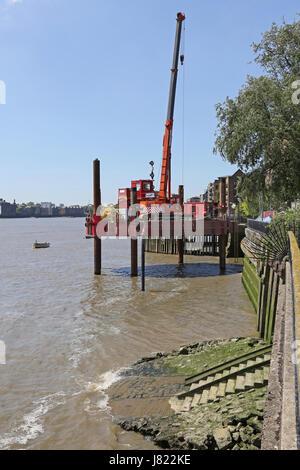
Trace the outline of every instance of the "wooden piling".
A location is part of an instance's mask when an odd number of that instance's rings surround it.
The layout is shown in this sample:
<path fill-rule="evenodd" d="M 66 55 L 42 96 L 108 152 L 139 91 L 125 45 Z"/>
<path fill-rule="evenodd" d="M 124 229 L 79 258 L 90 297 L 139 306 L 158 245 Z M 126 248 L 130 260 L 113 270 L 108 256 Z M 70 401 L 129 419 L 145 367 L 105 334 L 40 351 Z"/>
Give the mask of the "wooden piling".
<path fill-rule="evenodd" d="M 145 239 L 142 238 L 141 243 L 141 290 L 144 291 L 145 291 Z"/>
<path fill-rule="evenodd" d="M 101 204 L 101 200 L 100 177 L 100 161 L 96 158 L 93 163 L 93 175 L 94 209 L 94 214 L 96 214 L 98 208 Z M 101 275 L 101 260 L 102 256 L 101 249 L 101 239 L 95 236 L 94 241 L 94 275 Z"/>
<path fill-rule="evenodd" d="M 137 237 L 135 238 L 131 238 L 131 277 L 137 277 L 138 273 L 138 242 Z M 131 188 L 130 197 L 130 204 L 133 205 L 137 203 L 137 193 L 136 188 Z"/>
<path fill-rule="evenodd" d="M 184 262 L 184 231 L 182 228 L 182 238 L 179 238 L 178 241 L 178 264 L 182 265 Z M 183 185 L 180 185 L 179 188 L 179 203 L 182 207 L 183 210 L 184 198 L 184 189 Z"/>
<path fill-rule="evenodd" d="M 235 217 L 234 226 L 234 235 L 233 233 L 234 239 L 234 255 L 235 261 L 237 261 L 239 256 L 239 227 L 238 222 Z"/>
<path fill-rule="evenodd" d="M 219 237 L 219 255 L 220 269 L 221 271 L 225 271 L 226 267 L 226 234 L 220 234 Z"/>

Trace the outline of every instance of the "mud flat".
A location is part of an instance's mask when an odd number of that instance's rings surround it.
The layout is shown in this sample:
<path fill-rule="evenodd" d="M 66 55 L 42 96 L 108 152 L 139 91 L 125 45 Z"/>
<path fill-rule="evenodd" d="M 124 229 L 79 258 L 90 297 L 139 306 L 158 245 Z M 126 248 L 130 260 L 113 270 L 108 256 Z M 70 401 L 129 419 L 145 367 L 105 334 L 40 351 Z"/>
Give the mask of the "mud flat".
<path fill-rule="evenodd" d="M 123 373 L 121 380 L 108 389 L 109 403 L 114 420 L 125 430 L 138 432 L 150 439 L 159 447 L 168 449 L 233 450 L 251 449 L 256 450 L 260 448 L 267 385 L 258 386 L 217 398 L 210 402 L 196 405 L 187 411 L 174 411 L 170 405 L 170 400 L 179 393 L 187 390 L 184 382 L 186 377 L 209 369 L 241 355 L 253 352 L 266 345 L 263 341 L 256 338 L 232 338 L 228 340 L 213 340 L 183 346 L 169 353 L 156 353 L 152 356 L 143 358 Z"/>

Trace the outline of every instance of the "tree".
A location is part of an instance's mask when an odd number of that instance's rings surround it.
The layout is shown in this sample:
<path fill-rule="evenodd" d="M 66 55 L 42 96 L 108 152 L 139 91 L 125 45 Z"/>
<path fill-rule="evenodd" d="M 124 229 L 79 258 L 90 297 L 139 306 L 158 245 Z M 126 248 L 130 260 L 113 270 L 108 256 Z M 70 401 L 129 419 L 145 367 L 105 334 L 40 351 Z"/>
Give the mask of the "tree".
<path fill-rule="evenodd" d="M 252 45 L 255 55 L 255 61 L 264 69 L 265 74 L 259 77 L 248 76 L 246 82 L 242 87 L 235 99 L 227 97 L 225 101 L 216 105 L 218 124 L 214 149 L 214 153 L 219 152 L 222 157 L 231 163 L 238 165 L 246 174 L 238 186 L 238 191 L 241 198 L 253 202 L 258 193 L 275 209 L 288 204 L 300 194 L 300 104 L 296 104 L 292 97 L 295 85 L 300 78 L 300 20 L 290 24 L 283 23 L 280 27 L 274 23 L 269 31 L 264 33 L 260 42 Z"/>
<path fill-rule="evenodd" d="M 278 213 L 271 221 L 271 226 L 281 226 L 282 230 L 286 232 L 290 230 L 293 231 L 299 244 L 300 242 L 300 207 L 299 205 L 292 209 L 290 208 L 283 212 Z"/>

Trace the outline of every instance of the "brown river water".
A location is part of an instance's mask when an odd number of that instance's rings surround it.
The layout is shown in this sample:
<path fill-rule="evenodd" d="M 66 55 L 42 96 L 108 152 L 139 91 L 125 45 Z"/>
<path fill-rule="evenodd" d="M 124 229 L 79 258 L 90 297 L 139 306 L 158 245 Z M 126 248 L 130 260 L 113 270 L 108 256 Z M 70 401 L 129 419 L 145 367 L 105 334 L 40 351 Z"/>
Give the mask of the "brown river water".
<path fill-rule="evenodd" d="M 139 435 L 121 430 L 112 420 L 106 390 L 117 379 L 120 371 L 142 357 L 156 351 L 168 351 L 190 342 L 236 336 L 256 336 L 256 319 L 253 309 L 241 284 L 241 267 L 233 264 L 228 265 L 226 275 L 219 275 L 218 259 L 187 256 L 185 266 L 179 269 L 175 255 L 146 254 L 146 293 L 140 291 L 140 279 L 131 279 L 129 275 L 130 249 L 128 240 L 107 240 L 103 242 L 103 275 L 97 279 L 93 275 L 93 240 L 84 240 L 84 219 L 53 218 L 43 219 L 0 220 L 0 278 L 1 282 L 0 311 L 0 339 L 6 343 L 6 365 L 0 365 L 0 449 L 154 449 L 154 445 Z M 32 250 L 31 245 L 36 240 L 51 242 L 51 248 L 42 250 Z"/>

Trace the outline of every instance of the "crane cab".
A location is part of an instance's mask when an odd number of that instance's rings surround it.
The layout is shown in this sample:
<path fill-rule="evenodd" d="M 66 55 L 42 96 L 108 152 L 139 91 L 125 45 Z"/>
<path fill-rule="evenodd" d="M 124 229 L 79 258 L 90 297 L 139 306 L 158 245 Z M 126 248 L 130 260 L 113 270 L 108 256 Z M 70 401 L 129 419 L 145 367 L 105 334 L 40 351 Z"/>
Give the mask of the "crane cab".
<path fill-rule="evenodd" d="M 156 194 L 154 190 L 153 181 L 151 180 L 134 180 L 136 181 L 131 181 L 131 188 L 136 188 L 137 196 L 137 202 L 144 201 L 142 200 L 147 200 L 152 201 L 150 200 L 155 200 L 156 196 Z"/>

